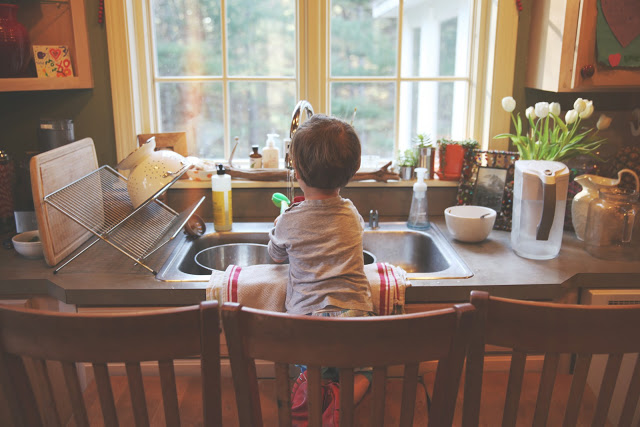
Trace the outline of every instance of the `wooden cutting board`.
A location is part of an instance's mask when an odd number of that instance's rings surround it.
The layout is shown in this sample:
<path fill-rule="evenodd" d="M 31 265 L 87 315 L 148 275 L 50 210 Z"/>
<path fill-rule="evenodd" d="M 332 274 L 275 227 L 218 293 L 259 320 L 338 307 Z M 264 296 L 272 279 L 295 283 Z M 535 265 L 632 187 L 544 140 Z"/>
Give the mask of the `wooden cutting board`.
<path fill-rule="evenodd" d="M 55 208 L 44 202 L 44 197 L 57 190 L 77 180 L 98 168 L 97 158 L 94 144 L 92 138 L 86 138 L 32 157 L 30 165 L 30 172 L 35 210 L 46 262 L 51 266 L 56 265 L 75 250 L 90 237 L 91 233 Z"/>

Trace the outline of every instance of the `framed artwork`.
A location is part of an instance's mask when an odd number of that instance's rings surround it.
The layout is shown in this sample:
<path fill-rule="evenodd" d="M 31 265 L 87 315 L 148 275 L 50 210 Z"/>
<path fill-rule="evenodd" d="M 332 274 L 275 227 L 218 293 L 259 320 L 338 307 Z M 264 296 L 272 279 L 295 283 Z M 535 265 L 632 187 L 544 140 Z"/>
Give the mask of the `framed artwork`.
<path fill-rule="evenodd" d="M 465 158 L 458 187 L 457 198 L 457 205 L 478 205 L 493 208 L 497 214 L 494 229 L 511 231 L 511 219 L 513 203 L 513 186 L 515 162 L 519 157 L 518 152 L 474 150 L 474 154 Z"/>

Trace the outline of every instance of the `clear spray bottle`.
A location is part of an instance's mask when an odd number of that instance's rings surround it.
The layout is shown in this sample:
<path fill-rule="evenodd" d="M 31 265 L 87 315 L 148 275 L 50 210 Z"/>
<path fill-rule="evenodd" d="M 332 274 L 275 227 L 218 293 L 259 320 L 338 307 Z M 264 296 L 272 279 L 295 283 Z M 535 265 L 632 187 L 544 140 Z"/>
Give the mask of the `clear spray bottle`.
<path fill-rule="evenodd" d="M 417 180 L 413 187 L 413 195 L 409 217 L 407 224 L 407 227 L 411 229 L 422 230 L 428 229 L 430 225 L 427 214 L 427 199 L 426 195 L 427 189 L 427 185 L 424 181 L 424 176 L 426 172 L 426 168 L 416 168 Z"/>

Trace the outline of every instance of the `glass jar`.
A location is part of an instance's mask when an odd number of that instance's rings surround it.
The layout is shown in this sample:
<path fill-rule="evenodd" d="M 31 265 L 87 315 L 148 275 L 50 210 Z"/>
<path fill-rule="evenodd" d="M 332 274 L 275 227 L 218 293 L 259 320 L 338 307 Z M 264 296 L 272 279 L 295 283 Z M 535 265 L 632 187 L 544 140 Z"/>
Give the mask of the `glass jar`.
<path fill-rule="evenodd" d="M 614 187 L 608 187 L 599 189 L 599 198 L 592 200 L 589 205 L 585 233 L 585 247 L 588 253 L 598 258 L 610 260 L 631 261 L 640 260 L 640 218 L 636 218 L 640 206 L 638 202 L 638 192 L 633 190 Z"/>

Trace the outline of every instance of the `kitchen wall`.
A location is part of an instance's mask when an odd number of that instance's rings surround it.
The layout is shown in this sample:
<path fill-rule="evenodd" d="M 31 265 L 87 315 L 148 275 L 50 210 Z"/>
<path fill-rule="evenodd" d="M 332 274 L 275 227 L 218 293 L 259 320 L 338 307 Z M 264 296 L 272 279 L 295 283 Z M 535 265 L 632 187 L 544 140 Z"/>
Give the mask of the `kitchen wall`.
<path fill-rule="evenodd" d="M 73 120 L 76 139 L 91 137 L 95 141 L 99 164 L 115 165 L 116 161 L 115 138 L 106 36 L 105 24 L 98 24 L 98 1 L 85 0 L 94 89 L 21 92 L 0 92 L 0 149 L 8 150 L 17 160 L 24 156 L 25 151 L 37 150 L 37 131 L 40 118 L 68 118 Z"/>

